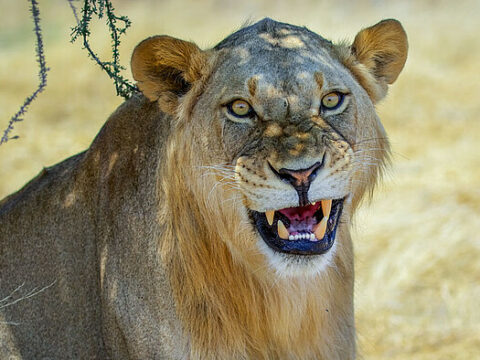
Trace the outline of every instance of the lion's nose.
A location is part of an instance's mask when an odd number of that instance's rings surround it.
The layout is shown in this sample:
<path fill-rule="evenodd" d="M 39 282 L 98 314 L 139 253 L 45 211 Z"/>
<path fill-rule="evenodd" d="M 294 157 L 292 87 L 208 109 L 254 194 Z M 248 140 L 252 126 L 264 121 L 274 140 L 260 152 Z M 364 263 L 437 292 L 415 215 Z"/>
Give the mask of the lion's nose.
<path fill-rule="evenodd" d="M 311 183 L 315 178 L 320 168 L 323 167 L 324 157 L 321 162 L 317 162 L 308 168 L 304 169 L 292 169 L 282 168 L 277 170 L 269 163 L 270 167 L 275 174 L 282 180 L 291 184 L 297 192 L 299 196 L 299 202 L 300 206 L 305 206 L 309 204 L 308 195 L 308 191 Z"/>
<path fill-rule="evenodd" d="M 317 162 L 310 167 L 306 169 L 295 170 L 283 168 L 278 171 L 279 177 L 283 180 L 288 182 L 295 187 L 308 186 L 315 177 L 318 170 L 321 166 L 321 162 Z"/>

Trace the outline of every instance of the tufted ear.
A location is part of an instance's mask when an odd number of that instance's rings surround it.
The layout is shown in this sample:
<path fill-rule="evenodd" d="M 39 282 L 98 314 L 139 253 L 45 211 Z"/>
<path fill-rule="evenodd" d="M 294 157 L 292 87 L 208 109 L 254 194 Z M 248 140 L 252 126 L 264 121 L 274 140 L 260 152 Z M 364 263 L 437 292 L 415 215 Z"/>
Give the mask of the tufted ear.
<path fill-rule="evenodd" d="M 344 63 L 354 74 L 375 103 L 386 95 L 388 84 L 392 84 L 397 78 L 404 66 L 406 61 L 408 50 L 408 43 L 406 34 L 401 24 L 397 20 L 391 19 L 387 19 L 360 31 L 356 36 L 352 45 L 347 50 L 342 46 L 339 47 L 339 53 Z"/>
<path fill-rule="evenodd" d="M 178 97 L 186 93 L 190 88 L 193 82 L 201 78 L 206 61 L 206 55 L 198 46 L 193 43 L 166 36 L 155 36 L 146 39 L 136 46 L 133 53 L 131 61 L 131 67 L 133 76 L 143 94 L 151 101 L 161 100 L 168 102 L 175 102 Z"/>

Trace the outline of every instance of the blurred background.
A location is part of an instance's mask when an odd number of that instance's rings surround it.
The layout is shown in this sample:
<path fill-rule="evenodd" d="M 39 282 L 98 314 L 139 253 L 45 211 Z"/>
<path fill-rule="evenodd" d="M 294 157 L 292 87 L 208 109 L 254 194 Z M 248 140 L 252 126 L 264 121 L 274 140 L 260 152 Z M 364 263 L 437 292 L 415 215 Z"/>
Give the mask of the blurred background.
<path fill-rule="evenodd" d="M 196 42 L 202 48 L 211 47 L 248 20 L 258 20 L 266 16 L 298 25 L 303 25 L 331 40 L 353 39 L 358 31 L 387 17 L 401 20 L 409 36 L 410 50 L 406 67 L 384 101 L 376 107 L 391 139 L 393 151 L 393 165 L 372 200 L 363 206 L 356 218 L 354 229 L 356 261 L 355 307 L 360 359 L 480 359 L 480 17 L 480 0 L 459 0 L 391 1 L 369 0 L 352 1 L 302 0 L 291 1 L 279 0 L 252 1 L 214 0 L 197 1 L 175 0 L 137 1 L 115 0 L 117 15 L 127 15 L 133 23 L 121 45 L 121 61 L 128 68 L 124 73 L 130 80 L 129 59 L 134 46 L 143 39 L 154 34 L 167 34 Z M 45 166 L 50 166 L 88 147 L 107 117 L 124 99 L 115 95 L 114 83 L 87 56 L 80 43 L 70 44 L 70 33 L 75 21 L 67 0 L 42 0 L 40 6 L 47 64 L 51 69 L 46 90 L 32 104 L 22 123 L 17 123 L 13 134 L 21 137 L 0 146 L 0 199 L 18 189 Z M 0 0 L 0 129 L 2 133 L 10 118 L 38 84 L 33 28 L 27 1 Z M 105 60 L 110 56 L 110 38 L 103 22 L 93 21 L 91 42 L 94 50 Z M 82 2 L 73 1 L 80 12 Z"/>

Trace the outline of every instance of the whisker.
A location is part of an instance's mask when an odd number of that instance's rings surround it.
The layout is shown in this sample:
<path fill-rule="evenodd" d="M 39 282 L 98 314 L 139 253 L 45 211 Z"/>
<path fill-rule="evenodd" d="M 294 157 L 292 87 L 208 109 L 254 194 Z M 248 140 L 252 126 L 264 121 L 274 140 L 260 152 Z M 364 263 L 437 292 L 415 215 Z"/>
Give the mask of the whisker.
<path fill-rule="evenodd" d="M 358 149 L 354 150 L 354 154 L 366 152 L 371 152 L 382 151 L 387 153 L 391 151 L 387 149 L 377 148 L 360 148 L 362 149 Z"/>
<path fill-rule="evenodd" d="M 354 144 L 355 145 L 361 144 L 365 142 L 379 140 L 388 140 L 388 138 L 386 137 L 375 137 L 371 138 L 363 139 L 359 141 Z"/>
<path fill-rule="evenodd" d="M 236 178 L 235 177 L 229 174 L 225 173 L 225 174 L 214 172 L 207 172 L 209 173 L 205 173 L 201 175 L 202 177 L 214 175 L 216 176 L 217 175 L 223 175 L 225 177 L 231 178 L 232 180 Z"/>
<path fill-rule="evenodd" d="M 382 160 L 384 159 L 380 159 L 374 156 L 364 155 L 361 156 L 354 159 L 353 158 L 353 162 L 357 162 L 361 161 L 365 159 L 368 159 L 380 162 L 384 161 Z"/>
<path fill-rule="evenodd" d="M 355 164 L 363 166 L 363 165 L 368 166 L 377 166 L 381 165 L 381 162 L 368 162 L 364 161 L 362 162 L 358 161 L 360 162 L 352 162 L 352 164 Z"/>

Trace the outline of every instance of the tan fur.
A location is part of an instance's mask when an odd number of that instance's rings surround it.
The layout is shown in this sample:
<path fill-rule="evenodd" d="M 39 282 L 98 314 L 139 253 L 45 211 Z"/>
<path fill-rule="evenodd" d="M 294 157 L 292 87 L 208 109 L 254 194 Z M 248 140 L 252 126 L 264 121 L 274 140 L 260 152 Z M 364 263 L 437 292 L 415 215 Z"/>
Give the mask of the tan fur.
<path fill-rule="evenodd" d="M 205 58 L 197 45 L 189 42 L 183 41 L 167 36 L 154 36 L 143 41 L 137 46 L 131 60 L 132 73 L 140 89 L 144 94 L 148 98 L 152 101 L 156 100 L 163 94 L 168 94 L 161 100 L 167 102 L 173 102 L 174 96 L 172 95 L 182 90 L 182 82 L 191 83 L 199 79 L 205 66 Z"/>
<path fill-rule="evenodd" d="M 376 102 L 380 100 L 386 95 L 387 89 L 387 84 L 392 84 L 397 78 L 404 66 L 406 61 L 408 50 L 408 45 L 406 33 L 400 23 L 396 20 L 388 19 L 368 28 L 364 29 L 358 33 L 352 45 L 348 46 L 343 45 L 337 46 L 337 51 L 340 58 L 367 91 L 372 99 Z"/>
<path fill-rule="evenodd" d="M 372 190 L 388 157 L 388 140 L 371 104 L 383 96 L 384 83 L 394 82 L 405 60 L 406 47 L 399 43 L 400 53 L 385 44 L 399 25 L 381 23 L 358 34 L 353 47 L 333 46 L 326 42 L 309 49 L 309 43 L 319 44 L 319 38 L 303 29 L 265 19 L 251 28 L 260 34 L 236 38 L 235 34 L 213 49 L 204 52 L 194 44 L 164 36 L 151 37 L 138 45 L 132 57 L 132 71 L 145 97 L 138 94 L 117 109 L 87 151 L 49 169 L 20 191 L 0 203 L 1 300 L 27 278 L 30 287 L 53 283 L 43 296 L 0 310 L 0 358 L 17 355 L 27 358 L 212 359 L 352 359 L 356 356 L 353 305 L 353 254 L 349 229 L 350 219 L 366 191 Z M 246 210 L 261 211 L 299 205 L 294 190 L 276 177 L 268 167 L 305 168 L 325 154 L 327 161 L 311 191 L 313 197 L 348 195 L 333 249 L 327 254 L 310 257 L 282 257 L 270 250 L 256 234 Z M 328 114 L 319 113 L 320 96 L 339 83 L 351 91 L 344 108 Z M 232 119 L 224 105 L 235 98 L 246 98 L 257 112 L 257 119 Z M 394 62 L 376 69 L 371 60 L 380 51 Z M 29 317 L 29 327 L 1 325 L 13 321 L 25 321 Z M 296 60 L 308 68 L 297 69 L 289 63 Z M 249 55 L 267 45 L 270 52 Z M 318 55 L 328 66 L 313 61 Z M 242 54 L 243 68 L 235 55 Z M 42 333 L 41 341 L 32 335 Z"/>
<path fill-rule="evenodd" d="M 249 92 L 251 96 L 255 96 L 257 85 L 257 79 L 254 77 L 253 77 L 248 80 L 248 86 Z"/>
<path fill-rule="evenodd" d="M 282 135 L 283 131 L 281 127 L 277 124 L 276 125 L 275 123 L 268 126 L 265 131 L 264 134 L 266 137 L 273 137 Z"/>

